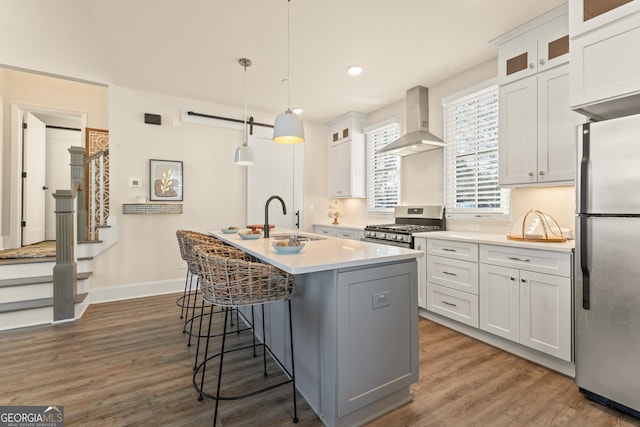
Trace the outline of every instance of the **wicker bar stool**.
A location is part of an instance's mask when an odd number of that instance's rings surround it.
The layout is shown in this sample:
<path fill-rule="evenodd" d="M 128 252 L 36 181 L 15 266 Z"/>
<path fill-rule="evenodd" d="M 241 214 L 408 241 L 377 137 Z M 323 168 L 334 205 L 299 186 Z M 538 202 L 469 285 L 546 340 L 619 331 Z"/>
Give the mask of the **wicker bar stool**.
<path fill-rule="evenodd" d="M 207 397 L 215 400 L 214 427 L 217 422 L 218 409 L 220 400 L 236 400 L 256 395 L 286 384 L 292 383 L 294 413 L 293 422 L 298 423 L 297 412 L 293 339 L 291 316 L 291 298 L 296 290 L 293 276 L 271 265 L 260 262 L 225 256 L 207 247 L 199 246 L 195 248 L 201 280 L 201 297 L 211 304 L 225 309 L 225 319 L 220 352 L 208 357 L 209 339 L 207 337 L 204 360 L 198 365 L 193 375 L 193 386 L 199 394 L 198 400 Z M 256 346 L 255 334 L 253 330 L 253 345 L 225 349 L 227 330 L 227 318 L 230 310 L 244 306 L 252 306 L 252 312 L 255 305 L 262 305 L 262 331 L 263 343 L 257 345 L 263 347 L 263 376 L 268 376 L 266 362 L 267 351 L 276 363 L 281 367 L 288 379 L 242 395 L 224 396 L 220 394 L 224 355 L 253 347 L 254 358 Z M 291 373 L 270 349 L 265 339 L 264 305 L 278 301 L 286 301 L 288 306 L 291 361 Z M 203 388 L 207 363 L 216 357 L 220 357 L 217 380 L 217 386 L 215 394 L 205 392 Z"/>
<path fill-rule="evenodd" d="M 197 262 L 195 258 L 194 246 L 203 244 L 228 248 L 232 247 L 222 241 L 209 235 L 193 231 L 181 232 L 182 250 L 184 253 L 188 267 L 188 273 L 189 283 L 185 294 L 182 298 L 186 297 L 186 300 L 183 299 L 182 304 L 185 308 L 185 320 L 183 324 L 183 332 L 189 335 L 187 346 L 191 346 L 192 337 L 198 337 L 198 350 L 202 333 L 202 318 L 207 315 L 214 314 L 213 307 L 209 312 L 209 314 L 205 313 L 205 301 L 200 298 L 200 307 L 198 307 L 198 288 L 199 282 Z M 194 323 L 199 319 L 200 324 L 198 332 L 194 333 Z M 193 283 L 195 275 L 195 286 Z"/>
<path fill-rule="evenodd" d="M 217 240 L 215 243 L 203 244 L 196 245 L 190 248 L 191 256 L 195 259 L 196 267 L 196 273 L 201 286 L 205 283 L 204 279 L 200 280 L 201 272 L 196 255 L 197 251 L 213 254 L 224 257 L 240 259 L 247 261 L 257 261 L 257 259 L 243 251 Z M 214 314 L 220 314 L 225 313 L 226 309 L 222 308 L 217 312 L 214 311 L 214 305 L 210 303 L 209 318 L 209 324 L 207 334 L 203 336 L 202 329 L 202 323 L 205 316 L 205 306 L 206 300 L 201 297 L 201 305 L 199 319 L 198 334 L 193 334 L 190 330 L 189 335 L 198 337 L 193 370 L 197 370 L 200 348 L 201 338 L 205 337 L 208 339 L 220 336 L 223 334 L 211 334 L 211 326 Z M 224 333 L 239 333 L 247 330 L 251 330 L 254 324 L 253 319 L 250 321 L 242 316 L 250 326 L 241 329 L 239 319 L 239 312 L 236 308 L 236 329 L 229 332 L 225 331 Z M 232 312 L 231 321 L 231 326 L 234 327 L 233 316 Z M 194 324 L 192 319 L 191 325 Z"/>

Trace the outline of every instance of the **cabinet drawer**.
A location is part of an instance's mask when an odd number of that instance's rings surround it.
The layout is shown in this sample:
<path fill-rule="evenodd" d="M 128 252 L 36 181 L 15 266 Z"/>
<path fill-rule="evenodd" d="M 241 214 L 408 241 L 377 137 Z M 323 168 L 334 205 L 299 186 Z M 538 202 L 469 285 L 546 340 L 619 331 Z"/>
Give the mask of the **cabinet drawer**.
<path fill-rule="evenodd" d="M 427 284 L 427 310 L 431 311 L 460 322 L 478 328 L 478 296 L 440 286 L 429 282 Z"/>
<path fill-rule="evenodd" d="M 526 249 L 502 246 L 484 245 L 480 245 L 480 262 L 482 263 L 514 268 L 525 270 L 551 274 L 559 276 L 570 277 L 571 273 L 571 254 L 569 253 L 551 251 Z"/>
<path fill-rule="evenodd" d="M 361 236 L 359 231 L 355 230 L 338 229 L 337 231 L 336 229 L 336 236 L 342 238 L 350 239 L 355 240 L 359 240 Z"/>
<path fill-rule="evenodd" d="M 478 262 L 478 245 L 479 244 L 447 240 L 427 239 L 427 254 L 441 256 L 474 262 Z"/>
<path fill-rule="evenodd" d="M 478 293 L 478 264 L 473 262 L 457 260 L 433 255 L 427 256 L 427 281 L 461 291 L 477 295 Z"/>
<path fill-rule="evenodd" d="M 315 229 L 315 233 L 330 236 L 334 236 L 334 238 L 337 234 L 335 229 L 331 227 L 324 227 L 316 226 Z"/>

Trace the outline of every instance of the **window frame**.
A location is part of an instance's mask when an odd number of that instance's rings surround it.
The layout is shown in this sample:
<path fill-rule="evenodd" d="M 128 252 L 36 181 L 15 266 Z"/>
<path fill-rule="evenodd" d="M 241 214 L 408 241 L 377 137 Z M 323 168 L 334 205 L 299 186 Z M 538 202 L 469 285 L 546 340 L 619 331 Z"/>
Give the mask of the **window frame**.
<path fill-rule="evenodd" d="M 365 127 L 364 131 L 365 135 L 366 153 L 366 166 L 367 188 L 366 192 L 367 204 L 367 209 L 368 213 L 376 215 L 385 215 L 394 213 L 394 207 L 400 204 L 401 196 L 402 166 L 401 158 L 396 156 L 397 160 L 397 199 L 394 206 L 382 207 L 375 207 L 375 202 L 376 198 L 374 193 L 375 177 L 374 165 L 372 165 L 372 159 L 378 156 L 382 157 L 391 156 L 388 154 L 376 155 L 374 151 L 382 147 L 373 147 L 370 137 L 371 134 L 382 131 L 386 128 L 396 126 L 397 137 L 401 137 L 401 119 L 399 115 L 392 118 L 378 122 L 369 126 Z"/>
<path fill-rule="evenodd" d="M 506 219 L 510 217 L 510 189 L 500 188 L 498 181 L 499 155 L 499 89 L 496 77 L 485 81 L 443 98 L 441 102 L 443 110 L 443 122 L 445 145 L 443 158 L 444 168 L 444 201 L 448 216 L 454 216 L 461 219 L 468 218 Z M 497 107 L 495 113 L 496 126 L 495 149 L 497 156 L 492 163 L 495 168 L 495 176 L 496 188 L 500 193 L 500 207 L 486 208 L 475 207 L 467 208 L 455 207 L 455 197 L 457 193 L 455 179 L 456 179 L 454 162 L 459 156 L 450 152 L 455 146 L 455 142 L 451 140 L 451 130 L 454 126 L 449 123 L 451 106 L 456 105 L 477 97 L 482 93 L 493 88 L 495 94 Z M 478 186 L 476 180 L 475 194 L 478 195 Z"/>

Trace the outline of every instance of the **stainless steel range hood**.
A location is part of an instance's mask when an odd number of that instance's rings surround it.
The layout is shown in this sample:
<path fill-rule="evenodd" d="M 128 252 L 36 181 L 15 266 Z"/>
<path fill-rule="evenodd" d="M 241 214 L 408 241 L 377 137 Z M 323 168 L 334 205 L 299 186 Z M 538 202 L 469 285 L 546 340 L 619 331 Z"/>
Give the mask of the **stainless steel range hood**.
<path fill-rule="evenodd" d="M 435 149 L 442 148 L 445 144 L 441 139 L 429 132 L 428 106 L 428 88 L 421 86 L 417 86 L 406 91 L 406 123 L 407 133 L 403 136 L 378 150 L 376 154 L 386 154 L 404 156 Z"/>

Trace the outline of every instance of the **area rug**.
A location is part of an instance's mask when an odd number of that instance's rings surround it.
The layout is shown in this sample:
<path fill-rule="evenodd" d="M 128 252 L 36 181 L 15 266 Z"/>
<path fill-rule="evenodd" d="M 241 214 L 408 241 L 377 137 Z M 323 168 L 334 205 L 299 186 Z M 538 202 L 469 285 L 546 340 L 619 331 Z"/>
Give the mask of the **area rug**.
<path fill-rule="evenodd" d="M 55 257 L 56 253 L 56 246 L 55 241 L 46 241 L 18 248 L 12 249 L 0 250 L 0 259 L 8 259 L 31 258 L 51 257 Z"/>

